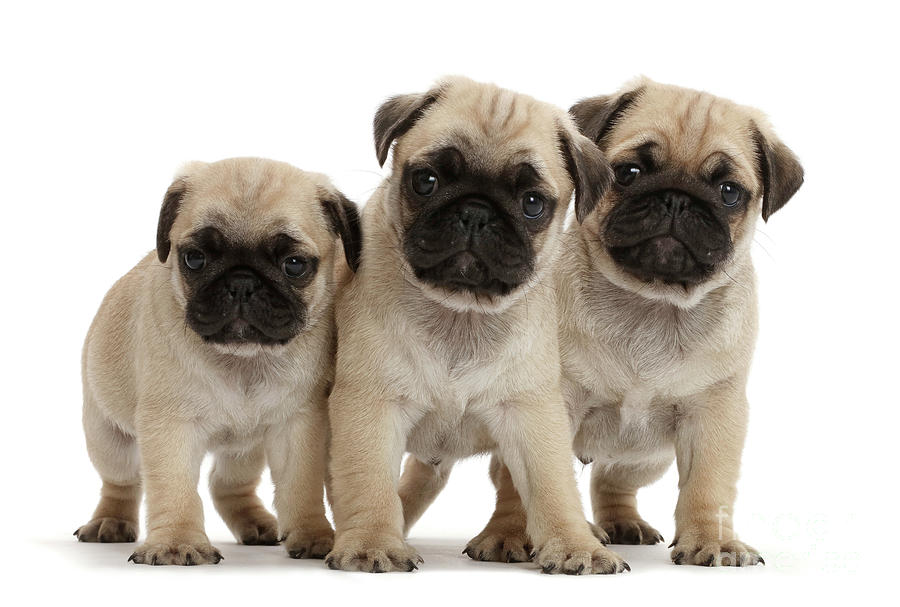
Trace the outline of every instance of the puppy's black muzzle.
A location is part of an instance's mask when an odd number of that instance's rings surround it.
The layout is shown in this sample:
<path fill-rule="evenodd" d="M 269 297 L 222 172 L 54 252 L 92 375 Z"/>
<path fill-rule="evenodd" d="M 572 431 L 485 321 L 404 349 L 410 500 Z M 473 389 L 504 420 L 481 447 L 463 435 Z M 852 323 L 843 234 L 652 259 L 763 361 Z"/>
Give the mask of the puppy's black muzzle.
<path fill-rule="evenodd" d="M 532 271 L 532 257 L 530 246 L 491 202 L 477 198 L 469 197 L 445 205 L 417 218 L 407 232 L 404 246 L 407 257 L 418 279 L 436 286 L 486 295 L 506 295 L 521 284 Z"/>
<path fill-rule="evenodd" d="M 218 343 L 256 343 L 269 345 L 286 343 L 298 332 L 304 322 L 305 310 L 296 310 L 294 306 L 262 277 L 249 267 L 237 266 L 227 270 L 202 289 L 189 301 L 187 309 L 188 325 L 207 341 Z"/>
<path fill-rule="evenodd" d="M 620 202 L 607 219 L 604 235 L 610 253 L 614 260 L 628 272 L 643 280 L 657 279 L 667 283 L 696 284 L 708 278 L 717 264 L 727 259 L 732 249 L 729 226 L 712 210 L 711 203 L 681 189 L 661 189 L 633 196 Z"/>

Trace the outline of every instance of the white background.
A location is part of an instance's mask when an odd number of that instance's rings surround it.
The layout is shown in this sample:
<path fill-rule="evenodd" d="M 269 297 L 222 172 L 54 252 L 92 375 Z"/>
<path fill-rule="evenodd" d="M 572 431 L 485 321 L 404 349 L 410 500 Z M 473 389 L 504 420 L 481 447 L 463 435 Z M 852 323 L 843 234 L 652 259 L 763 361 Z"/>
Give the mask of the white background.
<path fill-rule="evenodd" d="M 875 595 L 888 581 L 896 543 L 897 319 L 897 35 L 894 8 L 857 1 L 841 12 L 818 3 L 574 3 L 547 0 L 496 5 L 487 2 L 369 3 L 360 6 L 155 2 L 140 10 L 129 3 L 4 3 L 0 16 L 0 165 L 2 172 L 2 410 L 2 592 L 42 602 L 52 599 L 96 604 L 217 602 L 344 603 L 456 604 L 494 602 L 735 604 Z M 371 117 L 381 101 L 391 94 L 420 91 L 448 72 L 489 80 L 566 107 L 581 97 L 611 92 L 640 72 L 657 80 L 703 89 L 764 109 L 806 167 L 806 183 L 787 207 L 759 227 L 754 254 L 759 273 L 762 325 L 750 386 L 751 420 L 736 511 L 737 530 L 766 556 L 767 567 L 713 570 L 670 565 L 665 547 L 622 547 L 633 572 L 580 579 L 541 575 L 530 566 L 477 563 L 458 553 L 486 521 L 494 501 L 483 458 L 457 467 L 447 489 L 411 534 L 426 561 L 417 574 L 365 575 L 327 571 L 321 561 L 291 561 L 279 547 L 238 547 L 207 501 L 207 530 L 227 559 L 217 567 L 153 568 L 125 563 L 133 545 L 79 545 L 70 533 L 92 513 L 100 483 L 85 453 L 80 422 L 80 346 L 105 290 L 153 246 L 158 207 L 175 168 L 184 160 L 263 155 L 329 174 L 348 196 L 363 203 L 386 172 L 377 166 L 371 135 Z M 670 540 L 677 479 L 673 471 L 639 495 L 642 513 Z M 577 468 L 583 493 L 590 472 Z"/>

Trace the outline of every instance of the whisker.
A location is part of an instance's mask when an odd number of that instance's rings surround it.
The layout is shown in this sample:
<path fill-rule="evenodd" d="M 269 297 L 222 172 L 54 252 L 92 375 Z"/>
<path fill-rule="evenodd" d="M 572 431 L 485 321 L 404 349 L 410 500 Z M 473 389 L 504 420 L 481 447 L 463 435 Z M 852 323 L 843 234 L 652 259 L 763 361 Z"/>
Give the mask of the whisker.
<path fill-rule="evenodd" d="M 763 236 L 771 242 L 769 243 L 776 244 L 775 240 L 772 237 L 759 227 L 757 227 L 755 231 L 759 234 Z"/>
<path fill-rule="evenodd" d="M 743 289 L 749 292 L 749 289 L 739 282 L 732 277 L 727 271 L 723 270 L 723 273 L 730 279 L 734 282 L 734 284 Z"/>
<path fill-rule="evenodd" d="M 775 259 L 766 247 L 758 240 L 754 237 L 753 242 L 759 246 L 773 262 Z"/>

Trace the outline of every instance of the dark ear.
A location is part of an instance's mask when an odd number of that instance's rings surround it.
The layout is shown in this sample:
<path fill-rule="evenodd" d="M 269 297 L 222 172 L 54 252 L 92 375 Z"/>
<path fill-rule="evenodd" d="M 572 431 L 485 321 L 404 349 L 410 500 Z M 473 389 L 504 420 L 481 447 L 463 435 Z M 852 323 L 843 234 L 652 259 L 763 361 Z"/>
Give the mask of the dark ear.
<path fill-rule="evenodd" d="M 561 126 L 559 130 L 560 147 L 566 162 L 566 166 L 574 184 L 575 194 L 575 210 L 577 222 L 581 223 L 596 206 L 612 182 L 613 177 L 612 170 L 605 157 L 598 147 L 588 139 L 570 127 Z"/>
<path fill-rule="evenodd" d="M 160 213 L 158 223 L 156 249 L 159 260 L 163 263 L 167 260 L 171 247 L 170 232 L 177 216 L 184 196 L 187 190 L 187 182 L 185 178 L 181 177 L 175 180 L 166 191 Z"/>
<path fill-rule="evenodd" d="M 763 186 L 762 216 L 765 222 L 774 213 L 784 206 L 800 187 L 804 180 L 804 171 L 798 159 L 792 151 L 776 137 L 765 137 L 754 122 L 752 130 L 759 163 L 759 170 Z"/>
<path fill-rule="evenodd" d="M 429 93 L 400 95 L 392 97 L 382 104 L 377 111 L 374 118 L 374 136 L 377 156 L 380 167 L 385 163 L 393 141 L 409 130 L 421 116 L 425 109 L 438 99 L 438 91 L 429 91 Z"/>
<path fill-rule="evenodd" d="M 341 238 L 346 260 L 350 268 L 355 272 L 359 268 L 362 248 L 362 237 L 359 213 L 355 204 L 338 191 L 323 191 L 321 195 L 321 203 L 327 219 L 333 232 Z"/>
<path fill-rule="evenodd" d="M 582 100 L 571 107 L 569 111 L 581 132 L 591 140 L 599 145 L 604 137 L 610 132 L 622 115 L 639 97 L 643 91 L 643 86 L 633 90 L 613 95 L 593 97 Z"/>

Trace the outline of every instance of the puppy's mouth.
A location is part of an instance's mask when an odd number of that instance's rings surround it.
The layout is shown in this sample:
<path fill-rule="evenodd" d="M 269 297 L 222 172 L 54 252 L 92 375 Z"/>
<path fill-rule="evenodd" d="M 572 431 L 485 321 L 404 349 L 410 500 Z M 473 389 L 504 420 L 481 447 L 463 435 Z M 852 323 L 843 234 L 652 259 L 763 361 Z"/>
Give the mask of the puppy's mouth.
<path fill-rule="evenodd" d="M 649 282 L 655 280 L 668 284 L 678 284 L 685 288 L 703 282 L 713 273 L 714 265 L 700 263 L 691 251 L 689 247 L 673 235 L 664 235 L 650 238 L 630 246 L 608 247 L 609 252 L 614 261 L 625 270 L 637 278 Z"/>
<path fill-rule="evenodd" d="M 205 342 L 215 344 L 256 344 L 266 346 L 286 345 L 293 336 L 283 336 L 271 335 L 265 330 L 242 317 L 237 317 L 220 324 L 217 328 L 210 327 L 206 330 L 198 330 L 197 323 L 192 323 L 194 329 Z"/>
<path fill-rule="evenodd" d="M 521 284 L 517 281 L 507 281 L 493 276 L 486 263 L 474 252 L 468 249 L 451 254 L 431 267 L 412 266 L 417 278 L 431 285 L 442 288 L 454 293 L 461 292 L 467 292 L 475 295 L 498 296 L 506 296 Z"/>
<path fill-rule="evenodd" d="M 224 324 L 217 332 L 207 335 L 200 335 L 204 340 L 210 343 L 227 344 L 238 344 L 249 343 L 263 345 L 285 345 L 291 338 L 279 338 L 268 335 L 245 318 L 238 317 Z"/>

